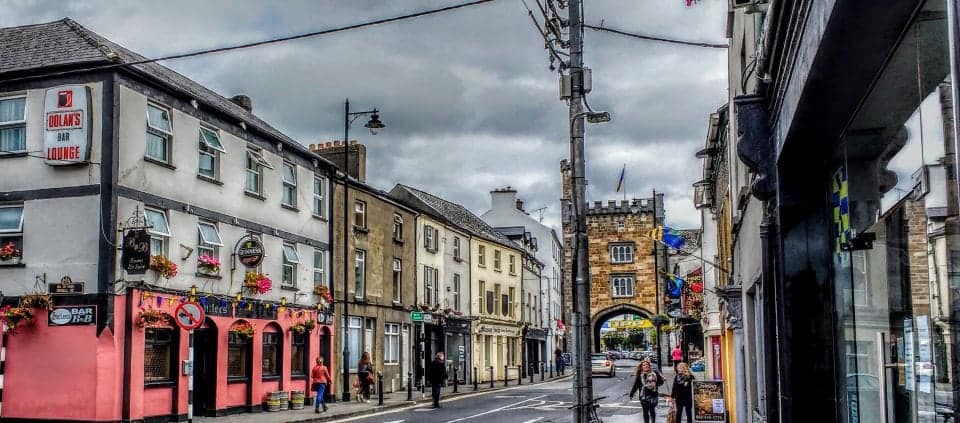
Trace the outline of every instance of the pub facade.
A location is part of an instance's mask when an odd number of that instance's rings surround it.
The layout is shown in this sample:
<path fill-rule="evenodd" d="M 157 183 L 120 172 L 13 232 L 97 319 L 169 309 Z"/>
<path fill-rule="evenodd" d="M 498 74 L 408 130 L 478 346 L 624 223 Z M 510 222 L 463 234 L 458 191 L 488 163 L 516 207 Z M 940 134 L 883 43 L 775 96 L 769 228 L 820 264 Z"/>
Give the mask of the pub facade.
<path fill-rule="evenodd" d="M 330 358 L 334 337 L 330 289 L 330 176 L 336 167 L 253 115 L 249 96 L 226 98 L 156 63 L 124 65 L 144 58 L 67 19 L 43 24 L 0 29 L 0 49 L 8 53 L 0 61 L 0 244 L 0 272 L 7 329 L 2 338 L 7 363 L 2 367 L 3 401 L 0 416 L 3 420 L 148 421 L 186 420 L 190 403 L 196 416 L 260 411 L 271 392 L 309 391 L 307 374 L 316 356 Z M 189 334 L 173 320 L 178 305 L 198 302 L 207 314 L 194 332 L 194 361 L 188 361 Z M 188 372 L 192 369 L 194 390 L 188 390 Z"/>

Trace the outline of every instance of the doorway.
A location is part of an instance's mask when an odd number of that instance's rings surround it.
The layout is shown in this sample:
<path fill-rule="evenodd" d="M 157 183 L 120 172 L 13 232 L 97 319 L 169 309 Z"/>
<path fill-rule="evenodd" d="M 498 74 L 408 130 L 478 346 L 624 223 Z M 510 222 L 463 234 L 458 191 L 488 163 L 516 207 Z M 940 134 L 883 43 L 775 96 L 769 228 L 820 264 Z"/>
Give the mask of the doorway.
<path fill-rule="evenodd" d="M 216 416 L 216 371 L 217 349 L 217 330 L 208 322 L 205 326 L 194 331 L 194 385 L 193 398 L 194 414 L 201 416 Z"/>
<path fill-rule="evenodd" d="M 323 362 L 329 367 L 332 366 L 331 355 L 332 348 L 331 347 L 331 334 L 330 329 L 326 326 L 321 326 L 319 333 L 319 356 L 323 358 Z M 335 397 L 335 393 L 328 389 L 325 393 L 325 401 L 331 402 Z M 330 372 L 335 374 L 335 369 Z"/>

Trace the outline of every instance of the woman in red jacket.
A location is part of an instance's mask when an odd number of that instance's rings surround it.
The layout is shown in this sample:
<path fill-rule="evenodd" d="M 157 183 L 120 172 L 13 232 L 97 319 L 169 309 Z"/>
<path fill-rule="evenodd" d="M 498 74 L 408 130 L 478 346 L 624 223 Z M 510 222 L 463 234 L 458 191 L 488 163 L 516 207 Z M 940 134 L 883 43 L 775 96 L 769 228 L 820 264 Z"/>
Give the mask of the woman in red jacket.
<path fill-rule="evenodd" d="M 317 357 L 315 365 L 311 372 L 311 376 L 312 382 L 311 389 L 316 392 L 316 402 L 315 413 L 320 413 L 320 408 L 322 405 L 323 411 L 328 411 L 324 401 L 325 393 L 329 387 L 332 391 L 332 378 L 327 367 L 324 365 L 322 357 Z"/>

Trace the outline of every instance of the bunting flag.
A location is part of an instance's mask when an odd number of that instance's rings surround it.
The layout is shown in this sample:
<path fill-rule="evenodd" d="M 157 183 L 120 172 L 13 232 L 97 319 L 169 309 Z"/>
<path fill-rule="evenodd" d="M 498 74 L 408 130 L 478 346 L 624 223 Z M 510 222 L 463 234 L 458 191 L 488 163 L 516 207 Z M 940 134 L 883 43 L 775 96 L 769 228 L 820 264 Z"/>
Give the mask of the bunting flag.
<path fill-rule="evenodd" d="M 618 179 L 618 182 L 616 188 L 616 192 L 620 192 L 623 188 L 624 181 L 625 175 L 625 164 L 624 164 Z"/>
<path fill-rule="evenodd" d="M 667 295 L 671 298 L 675 299 L 680 297 L 682 293 L 682 289 L 685 282 L 683 279 L 673 274 L 664 272 L 668 278 L 668 288 Z"/>
<path fill-rule="evenodd" d="M 665 226 L 659 226 L 649 232 L 649 236 L 655 240 L 661 242 L 669 247 L 677 250 L 682 249 L 685 244 L 685 239 L 679 231 Z"/>

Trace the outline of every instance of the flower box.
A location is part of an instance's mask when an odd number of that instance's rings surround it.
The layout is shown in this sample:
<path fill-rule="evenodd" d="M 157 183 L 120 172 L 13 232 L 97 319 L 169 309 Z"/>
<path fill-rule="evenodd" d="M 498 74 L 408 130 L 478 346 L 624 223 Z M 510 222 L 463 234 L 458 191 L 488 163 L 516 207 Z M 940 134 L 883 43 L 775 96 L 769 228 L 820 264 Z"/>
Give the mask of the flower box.
<path fill-rule="evenodd" d="M 198 274 L 206 276 L 220 276 L 219 273 L 219 269 L 215 268 L 211 268 L 206 266 L 198 266 L 197 271 Z"/>
<path fill-rule="evenodd" d="M 12 258 L 4 259 L 0 259 L 0 266 L 20 265 L 22 257 L 10 257 Z"/>

